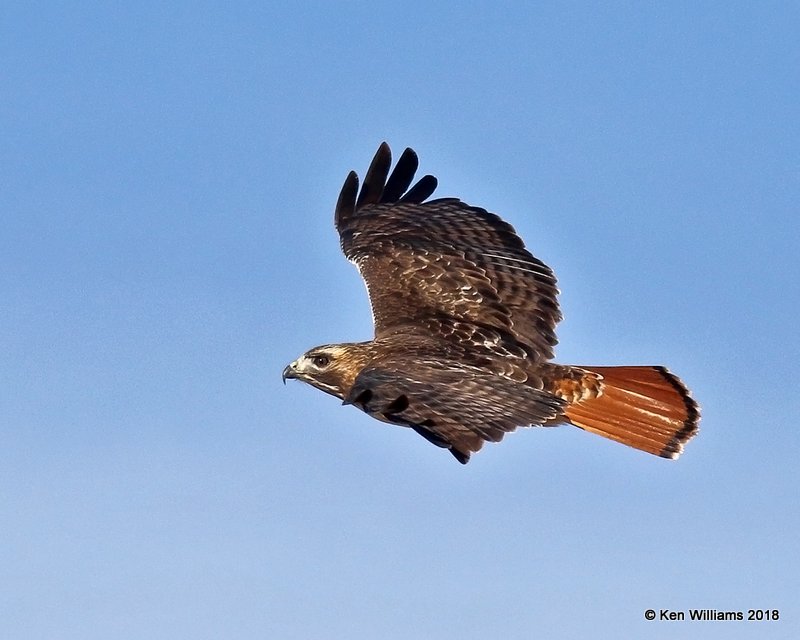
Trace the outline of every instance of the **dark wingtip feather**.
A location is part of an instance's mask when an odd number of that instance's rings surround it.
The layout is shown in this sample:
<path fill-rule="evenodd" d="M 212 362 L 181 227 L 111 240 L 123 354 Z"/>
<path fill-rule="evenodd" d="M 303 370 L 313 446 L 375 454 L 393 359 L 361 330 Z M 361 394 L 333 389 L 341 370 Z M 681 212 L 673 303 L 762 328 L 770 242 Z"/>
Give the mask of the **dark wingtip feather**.
<path fill-rule="evenodd" d="M 365 205 L 378 203 L 381 199 L 389 172 L 391 165 L 391 152 L 387 142 L 382 142 L 377 151 L 371 163 L 364 179 L 364 182 L 356 203 L 356 210 Z"/>
<path fill-rule="evenodd" d="M 438 181 L 433 175 L 424 175 L 399 201 L 401 202 L 418 204 L 423 202 L 434 192 L 438 185 Z"/>
<path fill-rule="evenodd" d="M 359 180 L 355 171 L 351 171 L 348 175 L 344 183 L 339 195 L 335 211 L 335 223 L 338 229 L 341 222 L 345 220 L 355 212 L 356 206 L 356 198 L 358 191 Z"/>
<path fill-rule="evenodd" d="M 411 184 L 418 167 L 419 163 L 417 154 L 410 148 L 406 148 L 394 168 L 387 182 L 380 200 L 381 203 L 393 203 L 398 201 L 404 194 Z"/>
<path fill-rule="evenodd" d="M 336 206 L 335 221 L 337 229 L 342 229 L 346 220 L 364 206 L 381 203 L 385 204 L 402 203 L 421 204 L 437 189 L 438 181 L 433 175 L 425 175 L 409 189 L 419 164 L 418 155 L 410 148 L 406 148 L 389 176 L 392 159 L 390 147 L 386 142 L 382 142 L 373 158 L 359 192 L 359 182 L 357 174 L 351 171 L 344 183 Z"/>

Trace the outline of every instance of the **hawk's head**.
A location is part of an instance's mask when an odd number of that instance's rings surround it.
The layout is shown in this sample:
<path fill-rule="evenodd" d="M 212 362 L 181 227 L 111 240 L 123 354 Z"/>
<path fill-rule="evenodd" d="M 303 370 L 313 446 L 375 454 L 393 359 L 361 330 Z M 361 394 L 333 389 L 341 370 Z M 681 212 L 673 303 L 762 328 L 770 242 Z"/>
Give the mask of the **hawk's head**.
<path fill-rule="evenodd" d="M 284 383 L 287 378 L 300 380 L 340 399 L 345 397 L 357 375 L 370 359 L 369 350 L 366 343 L 350 343 L 348 344 L 324 345 L 313 348 L 288 365 L 283 371 L 282 376 Z"/>

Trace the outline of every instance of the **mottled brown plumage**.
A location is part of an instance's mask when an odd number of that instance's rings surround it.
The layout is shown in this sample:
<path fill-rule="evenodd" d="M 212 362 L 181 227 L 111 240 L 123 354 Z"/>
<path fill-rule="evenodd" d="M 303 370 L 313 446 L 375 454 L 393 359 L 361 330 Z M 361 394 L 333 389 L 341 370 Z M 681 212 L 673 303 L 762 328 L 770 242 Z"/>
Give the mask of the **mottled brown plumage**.
<path fill-rule="evenodd" d="M 415 152 L 406 148 L 392 172 L 389 146 L 381 144 L 359 189 L 357 174 L 349 173 L 336 205 L 335 222 L 346 257 L 356 264 L 368 288 L 376 333 L 373 342 L 317 346 L 284 369 L 284 378 L 298 378 L 363 410 L 379 420 L 410 427 L 436 445 L 448 448 L 462 464 L 487 441 L 495 442 L 519 426 L 569 423 L 662 457 L 675 458 L 697 430 L 699 412 L 686 387 L 663 367 L 572 367 L 549 363 L 556 343 L 555 327 L 560 318 L 555 277 L 548 267 L 529 253 L 512 227 L 492 213 L 451 198 L 428 200 L 438 182 L 428 174 L 412 185 L 418 162 Z"/>

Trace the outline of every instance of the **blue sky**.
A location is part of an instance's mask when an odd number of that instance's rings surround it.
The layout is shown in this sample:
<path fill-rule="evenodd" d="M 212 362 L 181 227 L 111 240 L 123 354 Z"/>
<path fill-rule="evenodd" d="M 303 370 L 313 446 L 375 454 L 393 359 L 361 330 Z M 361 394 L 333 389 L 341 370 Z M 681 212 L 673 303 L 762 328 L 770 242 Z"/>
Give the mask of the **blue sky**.
<path fill-rule="evenodd" d="M 9 3 L 0 12 L 0 633 L 3 638 L 485 638 L 489 637 L 790 638 L 800 633 L 797 474 L 798 248 L 800 47 L 795 33 L 800 13 L 794 3 L 516 3 L 193 3 L 138 4 Z M 315 344 L 370 338 L 369 306 L 359 276 L 340 254 L 331 213 L 347 171 L 364 171 L 380 141 L 418 150 L 422 170 L 439 176 L 440 191 L 497 212 L 514 225 L 533 253 L 555 268 L 563 292 L 558 361 L 579 364 L 665 364 L 685 378 L 703 407 L 702 432 L 677 463 L 656 459 L 574 429 L 523 430 L 480 452 L 466 468 L 409 431 L 384 425 L 306 386 L 280 384 L 282 366 Z M 709 623 L 644 621 L 648 608 L 780 609 L 780 621 Z"/>

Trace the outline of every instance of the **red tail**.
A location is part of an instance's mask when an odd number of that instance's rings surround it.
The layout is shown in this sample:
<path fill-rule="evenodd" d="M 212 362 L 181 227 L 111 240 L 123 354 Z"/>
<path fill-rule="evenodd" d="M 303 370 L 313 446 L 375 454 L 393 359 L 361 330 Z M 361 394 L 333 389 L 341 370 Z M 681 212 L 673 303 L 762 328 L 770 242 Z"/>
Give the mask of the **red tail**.
<path fill-rule="evenodd" d="M 601 377 L 601 393 L 595 397 L 580 400 L 569 405 L 565 412 L 568 419 L 573 425 L 638 449 L 666 458 L 677 458 L 683 450 L 683 445 L 697 433 L 700 415 L 698 406 L 681 380 L 663 367 L 635 366 L 614 367 L 579 367 Z"/>

